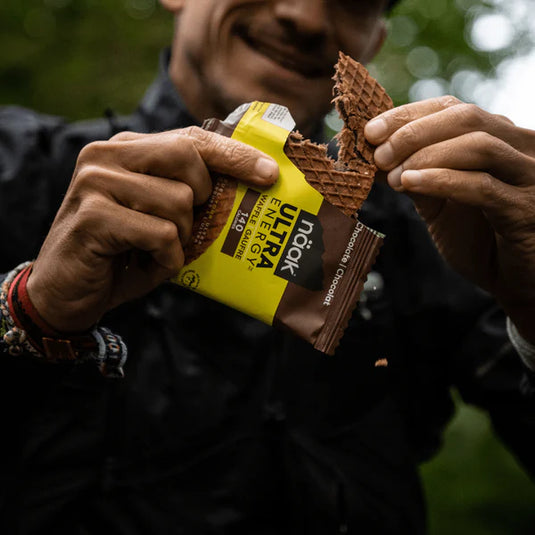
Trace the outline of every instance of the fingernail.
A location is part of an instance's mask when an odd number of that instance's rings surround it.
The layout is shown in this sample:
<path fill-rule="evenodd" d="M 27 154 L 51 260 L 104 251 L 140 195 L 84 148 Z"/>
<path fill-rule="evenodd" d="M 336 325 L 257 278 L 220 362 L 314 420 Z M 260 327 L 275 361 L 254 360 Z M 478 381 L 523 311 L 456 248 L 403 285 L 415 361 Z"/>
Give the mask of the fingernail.
<path fill-rule="evenodd" d="M 374 157 L 376 164 L 384 170 L 394 161 L 394 152 L 390 143 L 386 143 L 379 146 L 374 153 Z"/>
<path fill-rule="evenodd" d="M 366 124 L 365 129 L 365 134 L 367 138 L 371 141 L 380 141 L 386 136 L 388 131 L 386 122 L 382 119 L 373 119 Z"/>
<path fill-rule="evenodd" d="M 399 166 L 389 172 L 387 177 L 389 185 L 393 188 L 397 188 L 401 187 L 401 177 L 403 170 L 402 166 Z"/>
<path fill-rule="evenodd" d="M 278 165 L 273 160 L 266 158 L 261 158 L 257 160 L 254 170 L 258 177 L 262 179 L 270 182 L 274 182 L 278 176 L 279 170 Z"/>
<path fill-rule="evenodd" d="M 415 170 L 407 170 L 402 173 L 402 178 L 401 182 L 405 187 L 416 186 L 422 183 L 423 178 L 423 174 L 419 171 Z"/>

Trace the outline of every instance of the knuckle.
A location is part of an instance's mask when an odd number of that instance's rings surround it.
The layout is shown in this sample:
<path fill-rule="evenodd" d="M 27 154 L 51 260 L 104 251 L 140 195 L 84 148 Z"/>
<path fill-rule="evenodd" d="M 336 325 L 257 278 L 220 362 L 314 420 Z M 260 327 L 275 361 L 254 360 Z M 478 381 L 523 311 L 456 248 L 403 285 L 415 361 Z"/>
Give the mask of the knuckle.
<path fill-rule="evenodd" d="M 453 119 L 456 123 L 459 119 L 465 124 L 474 128 L 481 124 L 484 112 L 481 108 L 476 105 L 472 103 L 461 103 L 454 108 L 459 117 L 454 117 Z"/>
<path fill-rule="evenodd" d="M 162 247 L 167 247 L 175 244 L 179 237 L 177 226 L 172 222 L 167 220 L 163 220 L 159 232 L 159 239 Z"/>
<path fill-rule="evenodd" d="M 474 148 L 483 154 L 487 154 L 491 149 L 493 147 L 497 144 L 497 140 L 493 136 L 486 132 L 482 131 L 476 131 L 474 132 L 470 132 L 468 135 Z"/>
<path fill-rule="evenodd" d="M 509 118 L 503 115 L 499 114 L 494 114 L 495 119 L 499 122 L 505 123 L 509 126 L 515 126 L 515 123 Z"/>
<path fill-rule="evenodd" d="M 188 126 L 190 127 L 186 127 L 172 131 L 169 133 L 173 133 L 177 136 L 181 137 L 185 137 L 192 136 L 192 131 L 197 127 L 193 126 Z"/>
<path fill-rule="evenodd" d="M 455 181 L 455 175 L 452 169 L 444 169 L 442 172 L 442 181 L 443 188 L 448 188 L 448 190 Z"/>
<path fill-rule="evenodd" d="M 508 158 L 514 149 L 504 141 L 485 131 L 477 131 L 469 134 L 475 149 L 483 156 L 487 158 L 497 159 Z"/>
<path fill-rule="evenodd" d="M 188 127 L 189 136 L 197 150 L 195 152 L 202 155 L 204 159 L 208 159 L 212 165 L 216 162 L 220 165 L 226 168 L 231 167 L 234 173 L 242 176 L 248 169 L 252 159 L 256 160 L 257 156 L 257 150 L 245 144 L 229 138 L 220 134 L 204 130 L 199 127 Z"/>
<path fill-rule="evenodd" d="M 479 130 L 472 132 L 469 134 L 476 143 L 476 144 L 486 146 L 490 144 L 494 144 L 497 140 L 497 139 L 486 131 Z"/>
<path fill-rule="evenodd" d="M 222 151 L 225 159 L 230 162 L 232 162 L 233 167 L 241 171 L 245 167 L 246 161 L 246 155 L 241 145 L 234 143 L 224 143 L 222 147 Z"/>
<path fill-rule="evenodd" d="M 197 127 L 189 127 L 189 128 L 182 130 L 177 134 L 176 145 L 177 154 L 176 152 L 177 163 L 180 168 L 187 168 L 192 167 L 198 164 L 200 157 L 196 141 L 197 138 L 186 133 L 184 130 L 189 130 L 193 128 L 199 128 Z"/>
<path fill-rule="evenodd" d="M 484 198 L 488 200 L 492 200 L 496 198 L 496 180 L 490 173 L 484 172 L 480 175 L 479 188 L 480 193 Z"/>
<path fill-rule="evenodd" d="M 445 95 L 437 98 L 438 103 L 444 108 L 447 108 L 461 104 L 463 102 L 456 97 L 451 95 Z"/>
<path fill-rule="evenodd" d="M 206 143 L 210 143 L 212 136 L 218 135 L 203 129 L 197 126 L 191 126 L 186 128 L 181 131 L 183 136 L 190 138 L 194 142 Z"/>
<path fill-rule="evenodd" d="M 195 195 L 193 190 L 189 185 L 185 185 L 181 189 L 180 194 L 176 196 L 177 203 L 182 211 L 187 210 L 191 210 L 194 204 Z"/>
<path fill-rule="evenodd" d="M 103 200 L 98 195 L 90 194 L 84 196 L 80 201 L 77 211 L 75 228 L 79 229 L 88 229 L 93 228 L 101 222 L 105 220 L 105 212 Z"/>
<path fill-rule="evenodd" d="M 97 180 L 103 173 L 103 169 L 98 165 L 91 163 L 87 163 L 81 165 L 77 168 L 75 180 L 77 187 L 83 189 L 87 189 L 95 186 Z"/>
<path fill-rule="evenodd" d="M 412 146 L 416 145 L 419 138 L 421 134 L 421 128 L 417 124 L 413 122 L 409 122 L 399 130 L 397 135 L 392 138 L 392 144 L 395 146 L 399 146 L 402 144 L 406 146 Z"/>
<path fill-rule="evenodd" d="M 414 118 L 411 110 L 404 106 L 400 106 L 400 107 L 389 112 L 383 113 L 383 118 L 387 120 L 387 122 L 392 122 L 394 127 L 399 128 L 411 122 Z"/>
<path fill-rule="evenodd" d="M 239 178 L 243 176 L 249 170 L 252 158 L 256 161 L 256 150 L 242 143 L 220 136 L 218 137 L 222 138 L 214 142 L 214 150 L 219 154 L 219 159 L 224 165 L 232 170 L 232 174 Z M 250 155 L 253 150 L 255 152 L 255 156 Z"/>
<path fill-rule="evenodd" d="M 130 131 L 121 131 L 110 138 L 110 142 L 111 141 L 119 142 L 128 141 L 136 137 L 136 134 Z"/>
<path fill-rule="evenodd" d="M 144 202 L 137 198 L 132 198 L 127 201 L 122 203 L 123 204 L 132 210 L 136 212 L 144 213 L 148 213 L 154 210 L 152 203 L 148 202 Z"/>
<path fill-rule="evenodd" d="M 84 163 L 88 161 L 92 161 L 101 158 L 108 153 L 108 147 L 109 143 L 106 141 L 96 141 L 88 144 L 84 146 L 81 150 L 79 154 L 78 161 L 80 163 Z"/>
<path fill-rule="evenodd" d="M 184 129 L 183 131 L 188 135 L 189 135 L 193 137 L 200 137 L 202 138 L 208 132 L 198 126 L 194 125 L 195 126 L 190 126 Z"/>
<path fill-rule="evenodd" d="M 180 152 L 179 156 L 180 160 L 180 164 L 185 167 L 189 167 L 194 165 L 198 160 L 198 151 L 193 139 L 188 137 L 184 137 L 180 140 L 180 144 L 179 146 Z"/>
<path fill-rule="evenodd" d="M 432 167 L 433 163 L 434 153 L 432 149 L 428 147 L 424 147 L 414 153 L 405 160 L 402 165 L 402 169 L 424 169 L 428 167 Z"/>
<path fill-rule="evenodd" d="M 194 192 L 191 187 L 184 183 L 177 183 L 177 189 L 169 196 L 170 202 L 170 211 L 179 215 L 182 214 L 192 212 L 194 204 Z"/>

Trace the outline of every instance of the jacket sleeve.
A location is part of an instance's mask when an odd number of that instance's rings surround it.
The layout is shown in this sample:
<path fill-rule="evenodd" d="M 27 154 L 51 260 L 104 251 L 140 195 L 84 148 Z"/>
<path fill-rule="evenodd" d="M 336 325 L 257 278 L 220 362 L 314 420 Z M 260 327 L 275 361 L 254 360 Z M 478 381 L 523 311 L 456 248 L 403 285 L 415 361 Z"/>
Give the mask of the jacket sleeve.
<path fill-rule="evenodd" d="M 428 371 L 427 376 L 422 378 L 422 382 L 440 374 L 436 381 L 457 390 L 465 402 L 478 407 L 487 412 L 497 435 L 531 476 L 535 478 L 535 394 L 533 376 L 509 340 L 506 328 L 506 315 L 491 295 L 478 288 L 461 277 L 444 264 L 443 268 L 435 266 L 432 272 L 441 274 L 438 282 L 425 292 L 427 299 L 433 301 L 432 292 L 436 295 L 436 308 L 422 307 L 419 314 L 427 317 L 421 320 L 426 327 L 427 333 L 420 332 L 413 337 L 427 338 L 426 353 L 437 353 L 434 362 L 436 370 Z M 423 362 L 421 356 L 418 365 Z"/>
<path fill-rule="evenodd" d="M 61 199 L 57 199 L 58 181 L 64 186 L 66 178 L 58 176 L 54 171 L 52 152 L 55 138 L 61 131 L 64 125 L 62 119 L 43 115 L 18 107 L 0 108 L 0 228 L 2 232 L 2 253 L 0 257 L 0 272 L 6 272 L 22 262 L 35 257 Z"/>
<path fill-rule="evenodd" d="M 59 207 L 72 176 L 78 155 L 82 147 L 93 140 L 109 137 L 109 126 L 104 120 L 99 120 L 68 124 L 60 118 L 41 114 L 19 107 L 0 107 L 0 227 L 2 234 L 2 252 L 0 256 L 0 281 L 5 279 L 5 274 L 24 262 L 35 258 Z M 15 366 L 11 373 L 18 375 L 16 359 L 3 354 L 5 358 L 2 369 L 8 375 L 7 366 Z M 29 362 L 23 373 L 27 375 L 34 370 L 39 374 L 40 366 L 35 368 Z"/>
<path fill-rule="evenodd" d="M 95 472 L 101 453 L 101 436 L 109 386 L 94 364 L 75 366 L 67 364 L 49 364 L 28 356 L 16 356 L 0 351 L 0 400 L 2 424 L 5 432 L 4 453 L 0 462 L 0 532 L 20 532 L 9 523 L 16 518 L 17 526 L 22 523 L 28 509 L 33 507 L 32 521 L 44 522 L 51 513 L 48 509 L 65 510 L 66 506 L 59 498 L 42 499 L 45 495 L 58 496 L 57 489 L 67 489 L 62 496 L 73 496 L 82 492 L 97 476 Z M 2 247 L 0 255 L 0 285 L 6 274 L 21 263 L 36 257 L 69 183 L 80 148 L 91 139 L 76 125 L 68 125 L 60 118 L 43 115 L 18 107 L 0 107 L 0 231 L 2 235 Z M 82 437 L 70 431 L 84 421 Z M 35 500 L 29 508 L 28 496 Z"/>
<path fill-rule="evenodd" d="M 505 314 L 496 306 L 482 316 L 477 327 L 477 333 L 467 338 L 463 352 L 466 356 L 466 363 L 460 363 L 457 385 L 458 390 L 465 401 L 486 410 L 489 414 L 496 433 L 529 474 L 535 480 L 535 373 L 526 366 L 506 335 Z"/>
<path fill-rule="evenodd" d="M 450 394 L 452 388 L 458 390 L 464 400 L 484 410 L 489 414 L 497 434 L 524 466 L 531 475 L 535 474 L 535 381 L 508 339 L 505 314 L 490 295 L 467 281 L 448 267 L 432 243 L 426 228 L 409 200 L 384 187 L 377 187 L 372 191 L 384 213 L 369 221 L 370 226 L 386 233 L 385 243 L 376 263 L 383 269 L 390 292 L 395 316 L 380 327 L 386 334 L 389 325 L 396 325 L 392 336 L 377 336 L 383 345 L 390 343 L 396 346 L 385 348 L 385 354 L 397 355 L 389 366 L 398 387 L 399 407 L 406 416 L 408 429 L 418 460 L 429 459 L 440 447 L 444 428 L 452 416 L 455 407 Z"/>
<path fill-rule="evenodd" d="M 3 237 L 0 258 L 0 273 L 5 273 L 24 261 L 35 258 L 59 207 L 72 176 L 78 155 L 83 146 L 92 141 L 109 138 L 114 132 L 109 122 L 103 119 L 72 123 L 65 122 L 62 118 L 38 113 L 23 107 L 0 107 L 0 227 Z"/>

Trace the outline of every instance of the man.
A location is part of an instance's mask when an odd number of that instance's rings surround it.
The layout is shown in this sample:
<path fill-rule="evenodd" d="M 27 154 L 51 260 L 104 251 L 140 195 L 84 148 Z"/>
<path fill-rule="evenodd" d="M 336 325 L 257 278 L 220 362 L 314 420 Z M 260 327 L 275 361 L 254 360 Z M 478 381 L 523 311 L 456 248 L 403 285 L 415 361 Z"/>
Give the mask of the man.
<path fill-rule="evenodd" d="M 223 172 L 261 188 L 277 180 L 277 165 L 255 149 L 191 126 L 211 116 L 223 117 L 241 103 L 255 99 L 288 105 L 302 133 L 314 137 L 331 98 L 331 70 L 339 49 L 364 62 L 372 58 L 385 39 L 384 2 L 300 0 L 160 0 L 177 17 L 174 43 L 160 74 L 136 113 L 111 129 L 106 121 L 67 125 L 57 119 L 11 108 L 2 112 L 1 194 L 4 271 L 36 256 L 15 300 L 7 283 L 5 313 L 16 316 L 37 348 L 20 336 L 4 340 L 4 352 L 33 354 L 3 355 L 1 393 L 8 454 L 3 457 L 2 527 L 6 533 L 243 533 L 252 534 L 314 533 L 424 534 L 425 516 L 416 464 L 434 453 L 453 408 L 448 389 L 455 384 L 467 399 L 488 409 L 499 432 L 531 471 L 533 467 L 534 415 L 528 368 L 508 341 L 504 312 L 508 315 L 511 335 L 528 365 L 535 338 L 535 213 L 532 200 L 535 183 L 535 133 L 449 97 L 408 105 L 389 112 L 366 126 L 378 166 L 388 173 L 389 186 L 378 184 L 360 215 L 365 222 L 388 235 L 375 267 L 377 284 L 354 315 L 335 357 L 321 355 L 301 341 L 165 281 L 183 265 L 183 245 L 190 237 L 194 207 L 206 201 L 211 189 L 210 172 Z M 124 352 L 117 337 L 91 328 L 102 323 L 124 338 L 129 356 L 124 380 L 104 379 L 93 364 L 49 363 L 38 353 L 53 358 L 109 335 L 114 343 L 97 351 L 119 369 Z M 495 296 L 478 290 L 444 265 L 408 198 L 392 190 L 406 191 L 413 199 L 442 255 L 458 270 Z M 389 368 L 375 368 L 372 363 L 387 356 Z M 45 229 L 65 194 L 49 232 Z"/>

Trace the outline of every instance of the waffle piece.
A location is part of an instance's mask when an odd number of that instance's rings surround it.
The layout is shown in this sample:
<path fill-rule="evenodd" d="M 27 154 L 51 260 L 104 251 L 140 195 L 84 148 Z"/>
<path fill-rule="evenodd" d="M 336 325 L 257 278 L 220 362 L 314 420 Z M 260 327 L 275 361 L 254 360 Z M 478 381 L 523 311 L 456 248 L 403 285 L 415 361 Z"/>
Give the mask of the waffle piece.
<path fill-rule="evenodd" d="M 366 198 L 372 185 L 375 169 L 365 162 L 355 162 L 355 170 L 337 169 L 335 161 L 328 156 L 326 145 L 315 144 L 309 140 L 303 138 L 299 132 L 292 132 L 289 136 L 284 149 L 285 153 L 295 166 L 303 172 L 307 182 L 324 196 L 328 202 L 336 207 L 345 214 L 353 217 Z"/>
<path fill-rule="evenodd" d="M 364 136 L 364 127 L 369 120 L 393 107 L 393 102 L 384 89 L 370 74 L 365 67 L 350 57 L 340 52 L 333 79 L 335 83 L 333 90 L 334 97 L 333 101 L 344 125 L 337 137 L 340 148 L 338 159 L 339 164 L 343 164 L 349 169 L 355 169 L 359 162 L 363 161 L 371 165 L 376 169 L 373 158 L 374 147 L 368 143 Z"/>
<path fill-rule="evenodd" d="M 294 164 L 303 172 L 308 183 L 320 192 L 328 201 L 347 215 L 354 216 L 368 195 L 377 170 L 373 157 L 374 147 L 368 143 L 364 136 L 364 127 L 369 120 L 392 107 L 392 101 L 385 91 L 371 76 L 364 66 L 340 52 L 334 75 L 335 84 L 333 89 L 334 97 L 333 101 L 344 125 L 337 137 L 339 148 L 339 154 L 336 162 L 327 156 L 327 146 L 316 144 L 304 138 L 298 133 L 292 132 L 289 137 L 285 146 L 285 153 Z"/>

